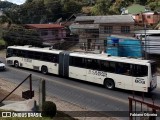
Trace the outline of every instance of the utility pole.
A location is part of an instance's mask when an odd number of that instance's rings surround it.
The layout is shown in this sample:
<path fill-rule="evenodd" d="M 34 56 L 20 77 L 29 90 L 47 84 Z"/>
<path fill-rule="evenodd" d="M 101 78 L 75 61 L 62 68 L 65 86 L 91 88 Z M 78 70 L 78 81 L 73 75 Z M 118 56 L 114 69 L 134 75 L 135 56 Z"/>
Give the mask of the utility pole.
<path fill-rule="evenodd" d="M 144 56 L 145 59 L 148 59 L 147 48 L 148 44 L 147 46 L 146 33 L 146 25 L 142 11 L 141 13 L 143 24 L 145 37 L 144 40 L 145 44 L 144 42 L 144 47 L 145 51 Z"/>
<path fill-rule="evenodd" d="M 145 37 L 145 59 L 148 59 L 147 46 L 149 47 L 150 46 L 146 43 L 148 43 L 146 39 L 146 23 L 144 23 L 144 27 Z"/>
<path fill-rule="evenodd" d="M 41 79 L 39 85 L 39 107 L 41 111 L 42 109 L 42 107 L 44 103 L 46 100 L 46 87 L 45 80 Z"/>

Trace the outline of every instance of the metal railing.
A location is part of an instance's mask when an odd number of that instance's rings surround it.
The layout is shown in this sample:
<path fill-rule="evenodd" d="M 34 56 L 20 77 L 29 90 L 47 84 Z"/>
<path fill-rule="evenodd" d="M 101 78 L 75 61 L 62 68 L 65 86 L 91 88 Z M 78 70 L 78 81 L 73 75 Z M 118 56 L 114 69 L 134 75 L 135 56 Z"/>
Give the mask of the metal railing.
<path fill-rule="evenodd" d="M 144 100 L 144 96 L 142 100 L 138 99 L 136 99 L 133 97 L 128 97 L 129 101 L 129 120 L 156 120 L 156 119 L 159 114 L 160 110 L 160 106 L 154 104 L 154 100 L 152 97 L 152 103 L 146 102 Z"/>

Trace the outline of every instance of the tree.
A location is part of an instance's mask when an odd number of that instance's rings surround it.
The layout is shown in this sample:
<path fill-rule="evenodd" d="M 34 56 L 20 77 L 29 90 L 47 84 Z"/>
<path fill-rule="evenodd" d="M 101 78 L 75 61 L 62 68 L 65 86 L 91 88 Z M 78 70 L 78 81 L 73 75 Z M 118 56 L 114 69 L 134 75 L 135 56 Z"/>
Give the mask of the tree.
<path fill-rule="evenodd" d="M 146 5 L 147 1 L 148 0 L 134 0 L 135 3 L 142 5 Z"/>
<path fill-rule="evenodd" d="M 147 5 L 151 8 L 152 11 L 160 11 L 160 1 L 156 1 L 155 2 L 151 2 Z"/>
<path fill-rule="evenodd" d="M 7 1 L 0 1 L 0 8 L 2 9 L 6 9 L 10 8 L 14 6 L 18 6 L 15 4 L 11 3 Z"/>
<path fill-rule="evenodd" d="M 12 20 L 8 17 L 6 15 L 2 15 L 1 17 L 0 15 L 0 24 L 7 24 L 8 29 L 11 25 L 12 23 Z"/>
<path fill-rule="evenodd" d="M 40 23 L 41 19 L 45 17 L 43 16 L 46 16 L 46 12 L 47 14 L 46 9 L 44 3 L 44 1 L 42 0 L 37 1 L 31 0 L 31 1 L 24 3 L 26 4 L 21 5 L 19 9 L 18 10 L 19 16 L 21 23 L 25 24 L 32 23 Z"/>
<path fill-rule="evenodd" d="M 59 0 L 45 0 L 44 3 L 47 13 L 46 11 L 47 15 L 46 13 L 49 22 L 52 22 L 56 20 L 62 16 L 62 6 Z"/>
<path fill-rule="evenodd" d="M 82 6 L 81 4 L 73 0 L 68 0 L 70 1 L 64 2 L 63 9 L 63 11 L 64 15 L 63 13 L 64 18 L 67 18 L 74 13 L 78 13 L 81 12 Z"/>
<path fill-rule="evenodd" d="M 22 26 L 14 25 L 13 24 L 10 28 L 5 30 L 2 36 L 2 38 L 6 41 L 9 46 L 12 45 L 27 45 L 25 44 L 29 45 L 28 44 L 36 46 L 41 46 L 42 44 L 42 40 L 37 32 L 33 30 L 24 29 Z"/>
<path fill-rule="evenodd" d="M 96 4 L 94 5 L 92 10 L 91 11 L 93 15 L 105 15 L 109 14 L 110 2 L 107 0 L 98 0 Z"/>

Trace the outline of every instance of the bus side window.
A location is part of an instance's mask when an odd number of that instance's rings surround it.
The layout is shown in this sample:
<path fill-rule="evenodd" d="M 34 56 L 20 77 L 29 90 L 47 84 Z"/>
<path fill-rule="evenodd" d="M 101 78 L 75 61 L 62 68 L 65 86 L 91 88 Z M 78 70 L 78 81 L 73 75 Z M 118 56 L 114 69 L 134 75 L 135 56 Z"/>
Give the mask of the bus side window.
<path fill-rule="evenodd" d="M 123 63 L 116 63 L 116 71 L 114 71 L 118 74 L 123 74 L 124 70 L 123 67 Z"/>
<path fill-rule="evenodd" d="M 133 76 L 138 77 L 143 77 L 148 75 L 148 67 L 143 65 L 133 65 L 133 67 L 132 72 L 133 70 L 132 74 Z"/>
<path fill-rule="evenodd" d="M 13 49 L 13 56 L 17 56 L 17 49 Z"/>
<path fill-rule="evenodd" d="M 86 62 L 85 64 L 85 58 L 77 57 L 70 57 L 70 65 L 76 67 L 85 68 L 86 64 L 85 66 Z"/>
<path fill-rule="evenodd" d="M 92 69 L 92 59 L 88 59 L 88 57 L 86 60 L 87 64 L 87 68 L 90 69 Z"/>
<path fill-rule="evenodd" d="M 101 71 L 103 71 L 108 72 L 109 70 L 109 62 L 107 61 L 102 60 L 100 61 L 100 65 Z"/>
<path fill-rule="evenodd" d="M 124 72 L 123 74 L 126 75 L 131 75 L 131 65 L 129 64 L 123 64 Z"/>
<path fill-rule="evenodd" d="M 110 72 L 115 73 L 116 65 L 116 63 L 114 62 L 109 62 L 110 65 L 109 70 Z"/>
<path fill-rule="evenodd" d="M 42 54 L 43 53 L 38 52 L 34 52 L 34 58 L 38 60 L 41 60 Z"/>
<path fill-rule="evenodd" d="M 34 52 L 32 51 L 28 51 L 28 58 L 33 59 L 34 59 Z"/>

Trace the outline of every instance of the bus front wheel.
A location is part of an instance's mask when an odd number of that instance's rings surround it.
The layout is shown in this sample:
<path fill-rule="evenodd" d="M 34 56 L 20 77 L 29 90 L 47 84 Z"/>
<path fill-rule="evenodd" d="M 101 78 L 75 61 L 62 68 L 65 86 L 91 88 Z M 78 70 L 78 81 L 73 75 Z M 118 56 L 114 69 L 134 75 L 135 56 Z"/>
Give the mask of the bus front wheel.
<path fill-rule="evenodd" d="M 14 62 L 14 67 L 18 68 L 19 66 L 19 62 L 17 61 Z"/>
<path fill-rule="evenodd" d="M 108 89 L 114 89 L 115 88 L 115 84 L 113 80 L 111 79 L 105 79 L 104 84 L 104 86 Z"/>
<path fill-rule="evenodd" d="M 43 74 L 47 74 L 48 72 L 48 68 L 46 66 L 42 66 L 41 71 Z"/>

